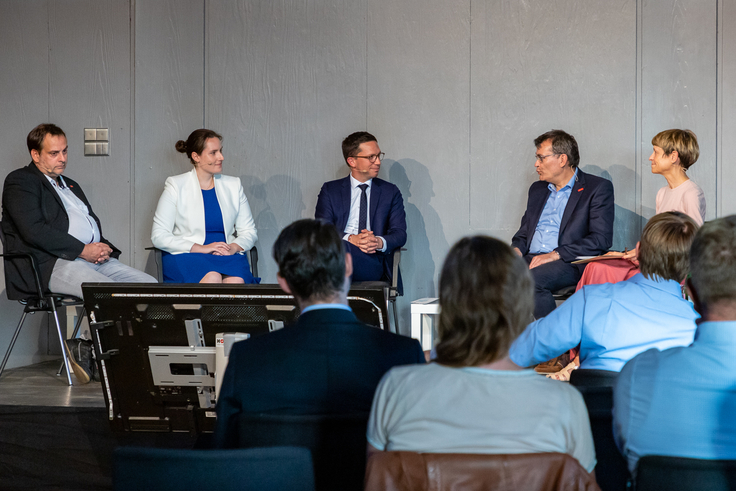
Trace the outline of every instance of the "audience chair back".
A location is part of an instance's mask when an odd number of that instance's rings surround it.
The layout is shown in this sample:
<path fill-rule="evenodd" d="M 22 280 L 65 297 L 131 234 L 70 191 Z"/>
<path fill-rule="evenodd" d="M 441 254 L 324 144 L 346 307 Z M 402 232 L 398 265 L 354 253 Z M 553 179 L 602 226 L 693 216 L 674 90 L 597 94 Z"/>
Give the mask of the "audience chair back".
<path fill-rule="evenodd" d="M 626 461 L 620 453 L 613 438 L 613 420 L 612 416 L 613 402 L 613 389 L 619 372 L 602 370 L 582 369 L 573 370 L 570 376 L 570 384 L 576 387 L 582 394 L 588 411 L 595 448 L 597 463 L 595 471 L 597 479 L 603 491 L 620 491 L 625 490 L 629 475 Z"/>
<path fill-rule="evenodd" d="M 230 491 L 280 491 L 285 490 L 314 491 L 314 481 L 311 458 L 308 450 L 303 448 L 282 447 L 223 450 L 193 450 L 128 447 L 118 447 L 113 454 L 113 486 L 115 491 L 143 490 L 148 489 L 158 491 L 205 490 Z"/>
<path fill-rule="evenodd" d="M 68 358 L 68 350 L 65 343 L 66 336 L 61 327 L 58 316 L 57 308 L 63 308 L 68 306 L 83 307 L 83 300 L 75 296 L 44 292 L 41 283 L 39 270 L 35 259 L 30 253 L 18 253 L 6 250 L 6 242 L 4 233 L 0 225 L 0 241 L 3 247 L 2 257 L 5 265 L 6 283 L 9 264 L 15 261 L 22 261 L 30 265 L 30 270 L 33 278 L 27 279 L 27 284 L 32 284 L 35 293 L 20 299 L 9 297 L 9 300 L 18 300 L 25 308 L 0 366 L 0 374 L 1 376 L 26 318 L 29 313 L 42 312 L 52 315 L 55 322 L 57 332 L 62 351 L 63 361 L 62 367 L 66 369 L 67 381 L 68 385 L 72 385 L 71 373 L 72 369 L 70 360 Z M 76 336 L 85 313 L 84 308 L 78 317 L 72 337 Z M 81 368 L 77 365 L 73 368 L 82 376 Z M 19 268 L 18 272 L 26 269 Z"/>
<path fill-rule="evenodd" d="M 643 456 L 638 462 L 636 474 L 635 491 L 699 491 L 703 490 L 714 491 L 729 491 L 736 490 L 736 461 L 730 460 L 706 460 L 674 457 L 656 456 Z"/>
<path fill-rule="evenodd" d="M 310 449 L 314 464 L 316 489 L 321 490 L 362 490 L 365 468 L 367 443 L 366 435 L 368 412 L 349 415 L 298 415 L 242 414 L 239 419 L 239 447 L 264 447 L 280 445 L 303 447 Z"/>
<path fill-rule="evenodd" d="M 571 455 L 560 453 L 507 454 L 455 454 L 400 452 L 377 452 L 370 457 L 366 470 L 365 491 L 437 491 L 448 490 L 539 491 L 592 491 L 599 490 L 594 478 Z"/>

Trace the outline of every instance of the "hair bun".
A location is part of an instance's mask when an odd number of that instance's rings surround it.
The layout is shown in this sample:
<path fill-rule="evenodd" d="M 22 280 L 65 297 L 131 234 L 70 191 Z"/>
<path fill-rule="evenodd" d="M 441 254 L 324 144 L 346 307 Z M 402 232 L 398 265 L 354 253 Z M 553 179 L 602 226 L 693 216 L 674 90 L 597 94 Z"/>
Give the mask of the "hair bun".
<path fill-rule="evenodd" d="M 175 147 L 178 152 L 182 153 L 186 153 L 187 149 L 187 145 L 185 141 L 184 140 L 180 140 L 176 142 Z"/>

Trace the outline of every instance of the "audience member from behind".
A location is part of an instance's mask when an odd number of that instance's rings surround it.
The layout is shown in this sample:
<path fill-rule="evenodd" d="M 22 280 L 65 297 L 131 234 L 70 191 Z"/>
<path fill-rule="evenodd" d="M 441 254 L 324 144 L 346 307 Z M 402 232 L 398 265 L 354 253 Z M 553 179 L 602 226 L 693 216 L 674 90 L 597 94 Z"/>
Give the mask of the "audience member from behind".
<path fill-rule="evenodd" d="M 252 276 L 247 257 L 242 252 L 252 248 L 257 239 L 256 229 L 249 205 L 239 178 L 222 175 L 223 159 L 222 136 L 211 130 L 199 129 L 191 133 L 186 142 L 180 139 L 175 146 L 180 153 L 185 153 L 194 167 L 190 171 L 167 179 L 155 213 L 151 239 L 154 246 L 164 251 L 162 261 L 164 281 L 176 283 L 256 283 L 261 280 Z"/>
<path fill-rule="evenodd" d="M 605 370 L 618 372 L 629 359 L 650 348 L 664 349 L 691 344 L 695 331 L 695 321 L 698 317 L 690 302 L 683 299 L 681 284 L 688 272 L 688 252 L 698 227 L 689 216 L 679 212 L 668 212 L 653 216 L 644 228 L 638 250 L 641 272 L 626 281 L 585 286 L 549 315 L 530 324 L 524 332 L 513 344 L 510 351 L 511 360 L 520 366 L 531 366 L 544 362 L 580 345 L 581 368 Z"/>
<path fill-rule="evenodd" d="M 382 380 L 375 394 L 368 429 L 369 453 L 379 451 L 408 451 L 434 453 L 468 453 L 511 454 L 549 452 L 567 453 L 575 457 L 588 472 L 592 472 L 596 464 L 594 447 L 587 411 L 580 393 L 572 387 L 543 377 L 531 370 L 521 369 L 509 360 L 508 348 L 532 316 L 534 283 L 524 260 L 516 255 L 509 246 L 493 238 L 478 236 L 462 239 L 449 251 L 440 276 L 440 295 L 439 340 L 435 362 L 425 366 L 400 367 L 392 369 Z"/>
<path fill-rule="evenodd" d="M 102 226 L 80 185 L 69 177 L 63 176 L 67 165 L 67 139 L 63 130 L 54 124 L 40 124 L 27 135 L 27 147 L 33 162 L 10 173 L 5 180 L 2 199 L 2 228 L 5 235 L 5 250 L 31 254 L 38 263 L 42 290 L 82 297 L 81 284 L 85 282 L 131 282 L 156 283 L 155 278 L 118 261 L 121 252 L 102 235 Z M 6 284 L 8 299 L 20 299 L 36 294 L 32 271 L 27 261 L 14 261 L 6 264 Z M 105 185 L 97 188 L 97 194 L 104 194 Z"/>
<path fill-rule="evenodd" d="M 298 321 L 293 325 L 277 331 L 237 343 L 233 346 L 217 403 L 217 425 L 214 437 L 216 446 L 229 447 L 236 445 L 238 417 L 240 413 L 323 414 L 367 413 L 370 409 L 374 391 L 384 373 L 394 366 L 424 362 L 424 355 L 417 340 L 386 332 L 359 322 L 348 305 L 347 298 L 352 270 L 352 260 L 334 226 L 318 220 L 305 219 L 294 222 L 282 231 L 273 246 L 273 256 L 279 268 L 277 279 L 283 290 L 295 296 L 301 310 Z"/>
<path fill-rule="evenodd" d="M 634 472 L 639 458 L 646 455 L 674 456 L 701 459 L 736 459 L 736 359 L 736 227 L 736 214 L 704 224 L 695 237 L 690 254 L 691 277 L 688 285 L 695 308 L 701 315 L 694 342 L 690 345 L 661 351 L 651 349 L 632 359 L 622 370 L 614 390 L 614 434 L 618 447 L 627 459 L 630 471 Z"/>

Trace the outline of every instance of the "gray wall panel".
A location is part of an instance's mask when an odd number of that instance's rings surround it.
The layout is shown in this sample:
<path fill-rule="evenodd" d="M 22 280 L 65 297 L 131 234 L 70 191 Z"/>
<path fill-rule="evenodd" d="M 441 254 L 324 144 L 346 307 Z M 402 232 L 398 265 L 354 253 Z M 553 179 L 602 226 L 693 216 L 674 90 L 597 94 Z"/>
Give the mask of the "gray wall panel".
<path fill-rule="evenodd" d="M 651 174 L 648 158 L 652 152 L 651 139 L 660 131 L 672 128 L 689 128 L 697 134 L 700 150 L 700 158 L 688 173 L 702 188 L 706 197 L 707 219 L 714 218 L 716 209 L 716 107 L 717 85 L 716 49 L 717 3 L 694 0 L 678 1 L 655 0 L 643 2 L 642 71 L 642 138 L 641 147 L 642 169 L 642 207 L 644 218 L 649 218 L 654 215 L 657 190 L 666 185 L 666 180 L 660 176 Z"/>
<path fill-rule="evenodd" d="M 616 191 L 615 247 L 624 247 L 638 235 L 638 222 L 635 218 L 635 154 L 632 147 L 635 133 L 636 47 L 636 2 L 629 0 L 580 2 L 536 0 L 527 2 L 496 2 L 474 1 L 472 32 L 470 226 L 509 240 L 518 228 L 526 203 L 528 186 L 538 178 L 534 168 L 534 137 L 552 128 L 564 129 L 576 137 L 580 148 L 582 170 L 612 180 Z"/>
<path fill-rule="evenodd" d="M 155 275 L 155 267 L 152 254 L 143 249 L 151 245 L 151 231 L 154 213 L 167 177 L 185 172 L 192 168 L 186 155 L 178 153 L 174 147 L 176 141 L 187 138 L 192 131 L 204 125 L 204 0 L 137 0 L 135 15 L 135 161 L 134 231 L 137 251 L 135 266 Z"/>
<path fill-rule="evenodd" d="M 129 265 L 132 259 L 131 212 L 132 189 L 131 184 L 131 73 L 129 0 L 75 0 L 49 3 L 49 74 L 49 119 L 60 125 L 67 134 L 69 146 L 68 166 L 65 174 L 79 182 L 101 221 L 104 236 L 122 250 L 121 261 Z M 110 155 L 106 157 L 84 157 L 84 127 L 110 128 Z"/>
<path fill-rule="evenodd" d="M 26 165 L 31 161 L 26 145 L 26 137 L 29 131 L 38 124 L 48 120 L 48 17 L 46 2 L 29 2 L 25 0 L 9 0 L 0 2 L 0 81 L 0 148 L 4 157 L 0 166 L 0 177 L 3 181 L 9 172 Z M 47 352 L 48 337 L 47 320 L 41 316 L 27 317 L 26 324 L 17 341 L 12 355 L 8 363 L 8 367 L 27 364 L 41 360 Z M 6 300 L 4 284 L 0 293 L 0 314 L 4 320 L 0 332 L 0 354 L 4 355 L 23 310 L 22 305 Z M 0 263 L 0 275 L 4 273 Z"/>
<path fill-rule="evenodd" d="M 276 268 L 270 256 L 270 248 L 281 229 L 298 218 L 313 217 L 318 192 L 323 182 L 347 175 L 347 169 L 341 156 L 340 143 L 348 132 L 365 129 L 365 17 L 363 4 L 357 2 L 326 0 L 307 2 L 292 0 L 261 2 L 257 0 L 231 2 L 219 0 L 207 2 L 206 67 L 206 125 L 224 135 L 225 159 L 224 173 L 241 177 L 258 229 L 260 257 L 259 270 L 264 282 L 276 283 Z"/>
<path fill-rule="evenodd" d="M 719 161 L 717 177 L 718 203 L 718 217 L 736 213 L 736 195 L 733 191 L 733 185 L 736 181 L 736 154 L 732 151 L 733 135 L 736 135 L 736 0 L 723 0 L 720 14 L 721 23 L 720 40 L 718 48 L 721 55 L 720 97 L 718 110 L 721 117 L 718 132 Z"/>
<path fill-rule="evenodd" d="M 450 244 L 468 232 L 469 140 L 470 2 L 423 1 L 417 0 L 398 2 L 387 0 L 369 0 L 367 21 L 367 130 L 375 134 L 388 157 L 382 166 L 381 177 L 396 184 L 403 195 L 407 217 L 408 239 L 401 263 L 406 296 L 399 300 L 404 333 L 409 333 L 409 305 L 411 299 L 436 296 L 435 281 Z"/>

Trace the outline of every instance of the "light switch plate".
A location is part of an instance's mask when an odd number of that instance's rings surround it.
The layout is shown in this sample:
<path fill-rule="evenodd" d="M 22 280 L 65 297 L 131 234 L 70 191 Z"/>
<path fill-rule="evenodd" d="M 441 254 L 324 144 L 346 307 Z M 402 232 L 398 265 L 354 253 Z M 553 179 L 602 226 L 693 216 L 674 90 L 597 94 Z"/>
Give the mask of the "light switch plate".
<path fill-rule="evenodd" d="M 96 146 L 98 145 L 95 143 L 85 142 L 84 145 L 84 155 L 87 156 L 93 156 L 97 155 Z"/>
<path fill-rule="evenodd" d="M 84 128 L 84 137 L 85 141 L 84 146 L 84 156 L 109 156 L 109 128 Z"/>
<path fill-rule="evenodd" d="M 100 129 L 96 129 L 96 140 L 99 141 L 107 141 L 109 140 L 108 135 L 108 131 L 110 131 L 106 128 L 98 128 Z"/>

